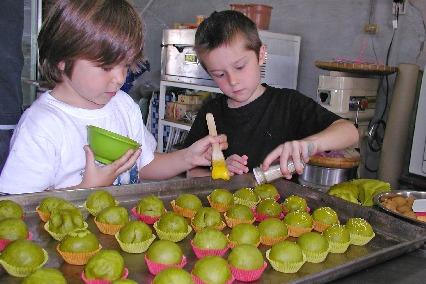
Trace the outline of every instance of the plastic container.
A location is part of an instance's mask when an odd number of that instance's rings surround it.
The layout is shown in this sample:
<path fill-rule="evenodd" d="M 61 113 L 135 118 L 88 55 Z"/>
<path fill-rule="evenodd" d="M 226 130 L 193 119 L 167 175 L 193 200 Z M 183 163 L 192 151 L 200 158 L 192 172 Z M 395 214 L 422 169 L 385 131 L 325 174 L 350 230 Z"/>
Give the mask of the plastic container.
<path fill-rule="evenodd" d="M 269 29 L 269 25 L 271 16 L 271 11 L 273 7 L 271 6 L 259 4 L 230 4 L 232 10 L 234 10 L 238 11 L 242 13 L 248 17 L 257 25 L 258 29 L 265 30 Z"/>

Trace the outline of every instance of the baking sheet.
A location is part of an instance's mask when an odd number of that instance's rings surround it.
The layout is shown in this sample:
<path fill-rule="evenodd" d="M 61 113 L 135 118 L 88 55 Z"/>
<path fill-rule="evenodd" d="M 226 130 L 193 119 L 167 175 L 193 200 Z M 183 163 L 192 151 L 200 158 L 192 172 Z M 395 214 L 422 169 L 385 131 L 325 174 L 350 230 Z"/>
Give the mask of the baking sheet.
<path fill-rule="evenodd" d="M 330 281 L 411 251 L 422 246 L 426 240 L 426 229 L 409 223 L 377 210 L 356 205 L 318 191 L 283 180 L 274 183 L 282 196 L 280 202 L 289 195 L 296 194 L 306 198 L 310 208 L 314 209 L 321 206 L 329 206 L 336 210 L 342 223 L 351 217 L 359 217 L 367 219 L 372 225 L 376 233 L 376 237 L 365 246 L 350 246 L 347 252 L 343 254 L 329 254 L 325 262 L 317 264 L 305 263 L 300 271 L 294 274 L 284 274 L 274 271 L 269 264 L 261 279 L 252 283 L 320 283 Z M 137 204 L 138 200 L 144 195 L 153 194 L 163 199 L 167 208 L 171 208 L 169 202 L 183 192 L 197 194 L 206 206 L 208 205 L 206 197 L 214 188 L 226 188 L 233 191 L 246 186 L 251 186 L 255 184 L 253 177 L 249 174 L 233 177 L 229 182 L 219 181 L 213 181 L 209 178 L 185 179 L 105 188 L 120 201 L 121 205 L 129 209 Z M 11 199 L 23 205 L 26 213 L 25 220 L 34 236 L 34 241 L 46 248 L 49 254 L 49 260 L 46 266 L 58 268 L 64 273 L 69 283 L 82 283 L 79 276 L 84 267 L 65 264 L 55 250 L 57 242 L 50 237 L 42 228 L 43 224 L 35 212 L 35 208 L 44 197 L 51 196 L 62 197 L 81 207 L 91 190 L 66 190 L 68 191 L 48 192 L 4 197 L 0 199 Z M 88 216 L 87 220 L 90 230 L 97 235 L 103 247 L 120 251 L 124 258 L 126 266 L 129 270 L 129 278 L 135 280 L 139 283 L 149 283 L 154 278 L 147 270 L 144 260 L 144 254 L 129 254 L 121 251 L 114 237 L 100 234 L 93 221 L 92 217 Z M 193 231 L 189 237 L 179 243 L 188 259 L 188 263 L 185 267 L 186 271 L 191 271 L 196 259 L 190 247 L 189 241 L 194 235 Z M 11 277 L 1 270 L 0 275 L 0 283 L 20 283 L 22 279 Z M 260 245 L 260 249 L 264 253 L 269 247 Z"/>

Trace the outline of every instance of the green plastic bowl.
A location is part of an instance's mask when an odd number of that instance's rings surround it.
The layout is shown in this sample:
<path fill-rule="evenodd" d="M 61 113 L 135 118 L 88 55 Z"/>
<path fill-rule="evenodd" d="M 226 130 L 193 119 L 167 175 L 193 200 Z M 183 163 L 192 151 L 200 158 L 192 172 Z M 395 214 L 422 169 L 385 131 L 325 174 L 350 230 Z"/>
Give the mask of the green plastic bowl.
<path fill-rule="evenodd" d="M 133 140 L 129 138 L 113 132 L 92 125 L 88 125 L 87 128 L 88 138 L 88 142 L 92 151 L 94 152 L 95 158 L 98 162 L 105 164 L 109 164 L 118 159 L 123 155 L 130 149 L 136 149 L 140 147 L 140 144 Z"/>

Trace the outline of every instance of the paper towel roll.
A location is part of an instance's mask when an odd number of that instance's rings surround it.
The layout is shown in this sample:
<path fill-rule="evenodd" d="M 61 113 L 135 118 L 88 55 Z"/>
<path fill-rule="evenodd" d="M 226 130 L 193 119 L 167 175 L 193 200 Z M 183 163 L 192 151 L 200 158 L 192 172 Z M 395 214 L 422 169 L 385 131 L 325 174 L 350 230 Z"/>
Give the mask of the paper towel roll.
<path fill-rule="evenodd" d="M 400 64 L 398 67 L 398 73 L 395 82 L 393 96 L 388 115 L 387 124 L 380 159 L 378 173 L 378 178 L 391 184 L 392 189 L 396 190 L 399 187 L 398 180 L 402 172 L 403 167 L 410 121 L 414 103 L 419 70 L 418 66 L 414 64 Z"/>

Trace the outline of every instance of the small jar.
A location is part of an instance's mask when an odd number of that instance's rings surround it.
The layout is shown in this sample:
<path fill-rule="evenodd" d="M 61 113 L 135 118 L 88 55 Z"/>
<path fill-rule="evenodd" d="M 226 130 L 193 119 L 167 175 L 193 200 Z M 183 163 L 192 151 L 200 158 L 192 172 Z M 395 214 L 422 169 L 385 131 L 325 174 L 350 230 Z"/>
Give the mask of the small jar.
<path fill-rule="evenodd" d="M 253 169 L 253 171 L 256 181 L 259 185 L 262 184 L 271 182 L 279 178 L 280 178 L 284 177 L 281 171 L 280 164 L 276 164 L 271 166 L 270 166 L 268 170 L 264 171 L 262 170 L 260 166 Z M 288 171 L 289 169 L 290 174 L 294 174 L 296 171 L 293 160 L 288 160 L 287 165 Z"/>

